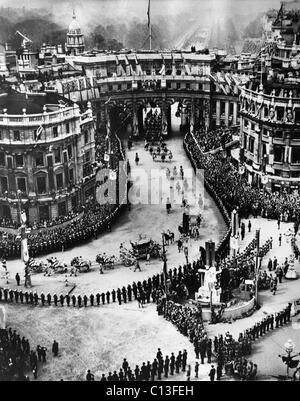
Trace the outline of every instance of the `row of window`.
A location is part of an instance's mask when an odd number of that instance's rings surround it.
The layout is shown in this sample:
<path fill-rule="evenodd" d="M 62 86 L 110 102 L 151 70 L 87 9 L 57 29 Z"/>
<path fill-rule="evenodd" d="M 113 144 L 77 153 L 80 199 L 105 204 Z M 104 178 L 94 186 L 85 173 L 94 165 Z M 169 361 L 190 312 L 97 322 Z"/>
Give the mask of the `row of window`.
<path fill-rule="evenodd" d="M 122 85 L 123 84 L 113 85 L 108 85 L 108 91 L 111 92 L 115 90 L 116 90 L 120 91 L 125 89 L 129 90 L 132 89 L 132 85 L 131 83 L 127 83 L 126 86 Z M 183 86 L 182 83 L 176 83 L 176 89 L 187 89 L 187 90 L 191 89 L 191 87 L 190 83 L 185 83 Z M 170 89 L 172 88 L 172 84 L 171 82 L 167 82 L 167 88 Z M 202 84 L 198 84 L 198 90 L 203 90 L 203 86 Z M 139 86 L 141 86 L 141 83 L 138 83 Z"/>
<path fill-rule="evenodd" d="M 274 162 L 282 163 L 284 162 L 285 148 L 284 146 L 276 145 L 274 145 Z M 300 164 L 300 147 L 292 147 L 291 150 L 291 163 L 296 164 Z"/>
<path fill-rule="evenodd" d="M 274 162 L 282 163 L 284 162 L 285 148 L 284 146 L 278 145 L 274 145 Z M 300 146 L 294 146 L 292 147 L 291 148 L 291 160 L 290 162 L 294 164 L 300 164 Z M 249 137 L 247 141 L 247 135 L 244 135 L 244 149 L 247 149 L 250 153 L 254 154 L 254 150 L 255 138 L 254 138 L 250 136 Z M 264 143 L 263 148 L 263 155 L 267 153 L 266 150 L 266 146 Z"/>
<path fill-rule="evenodd" d="M 45 162 L 44 153 L 42 152 L 35 152 L 33 157 L 35 166 L 39 167 L 44 166 L 45 166 Z M 24 156 L 23 154 L 17 154 L 19 155 L 15 155 L 15 166 L 18 167 L 24 167 L 25 163 Z M 61 148 L 58 148 L 53 151 L 54 157 L 54 161 L 56 164 L 62 162 L 62 155 Z M 64 161 L 68 161 L 67 160 L 72 158 L 73 154 L 72 145 L 70 144 L 67 148 L 67 156 L 64 156 Z M 0 152 L 0 166 L 6 166 L 6 161 L 5 152 L 1 151 L 3 152 Z"/>
<path fill-rule="evenodd" d="M 285 112 L 285 108 L 281 106 L 277 107 L 276 108 L 276 120 L 280 121 L 283 120 Z M 300 123 L 300 108 L 295 108 L 294 111 L 294 115 L 295 123 Z M 269 116 L 269 109 L 266 105 L 264 108 L 264 118 L 268 118 Z M 246 119 L 245 121 L 247 121 Z"/>
<path fill-rule="evenodd" d="M 46 175 L 41 175 L 36 177 L 36 192 L 39 194 L 43 194 L 47 193 L 47 179 Z M 21 190 L 23 192 L 27 193 L 27 177 L 16 177 L 16 186 L 17 190 Z M 56 191 L 62 189 L 65 187 L 64 181 L 64 177 L 62 172 L 55 174 Z M 5 176 L 1 176 L 0 179 L 1 193 L 3 194 L 9 190 L 8 183 L 8 178 Z M 73 168 L 69 168 L 69 180 L 68 184 L 73 183 L 74 181 L 74 172 Z"/>
<path fill-rule="evenodd" d="M 263 135 L 266 136 L 272 135 L 272 137 L 281 139 L 284 137 L 284 133 L 286 136 L 287 134 L 289 135 L 291 139 L 300 139 L 300 130 L 298 131 L 296 130 L 285 132 L 281 130 L 276 129 L 271 131 L 271 130 L 264 127 L 263 126 L 262 131 Z M 244 128 L 248 128 L 250 125 L 250 130 L 254 132 L 256 127 L 255 123 L 253 123 L 246 119 L 244 119 Z"/>
<path fill-rule="evenodd" d="M 20 130 L 14 130 L 12 133 L 12 140 L 18 142 L 16 141 L 21 141 L 21 134 Z M 39 139 L 40 133 L 39 129 L 35 129 L 34 131 L 33 129 L 33 140 L 37 141 Z M 57 138 L 58 136 L 58 126 L 54 126 L 53 128 L 52 126 L 52 134 L 54 138 Z M 66 134 L 69 134 L 70 132 L 70 123 L 66 123 L 65 126 L 65 130 Z M 2 131 L 0 129 L 0 140 L 2 140 L 4 136 Z"/>

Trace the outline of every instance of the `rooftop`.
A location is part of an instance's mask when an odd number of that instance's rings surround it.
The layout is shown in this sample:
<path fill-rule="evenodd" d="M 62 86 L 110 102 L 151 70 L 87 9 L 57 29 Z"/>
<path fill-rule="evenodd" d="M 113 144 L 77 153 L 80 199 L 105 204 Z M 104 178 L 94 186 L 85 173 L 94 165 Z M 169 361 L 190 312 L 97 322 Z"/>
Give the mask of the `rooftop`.
<path fill-rule="evenodd" d="M 43 107 L 48 104 L 47 111 L 54 111 L 50 107 L 50 105 L 58 105 L 60 101 L 64 102 L 67 106 L 71 106 L 73 103 L 62 97 L 54 93 L 38 94 L 26 94 L 17 92 L 11 89 L 4 91 L 0 89 L 0 114 L 3 114 L 6 107 L 7 111 L 7 114 L 18 115 L 22 115 L 24 107 L 26 110 L 26 114 L 39 114 L 44 112 Z"/>

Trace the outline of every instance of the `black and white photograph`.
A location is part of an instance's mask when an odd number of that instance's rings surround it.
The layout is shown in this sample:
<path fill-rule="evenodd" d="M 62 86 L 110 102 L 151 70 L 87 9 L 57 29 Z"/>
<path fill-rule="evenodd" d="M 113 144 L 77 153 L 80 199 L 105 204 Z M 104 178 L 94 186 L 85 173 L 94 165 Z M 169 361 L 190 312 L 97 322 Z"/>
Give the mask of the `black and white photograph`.
<path fill-rule="evenodd" d="M 188 399 L 200 397 L 199 382 L 274 381 L 300 381 L 300 0 L 18 0 L 0 0 L 0 382 L 98 382 L 104 398 L 125 397 L 129 399 L 178 396 Z"/>

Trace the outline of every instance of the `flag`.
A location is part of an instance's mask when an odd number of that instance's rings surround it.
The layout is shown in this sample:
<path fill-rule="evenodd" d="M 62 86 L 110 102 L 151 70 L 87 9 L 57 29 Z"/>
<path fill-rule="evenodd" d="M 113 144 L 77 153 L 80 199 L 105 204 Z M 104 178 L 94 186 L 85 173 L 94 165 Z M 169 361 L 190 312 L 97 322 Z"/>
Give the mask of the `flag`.
<path fill-rule="evenodd" d="M 22 224 L 25 224 L 27 220 L 27 217 L 25 212 L 23 210 L 21 213 L 21 220 Z"/>
<path fill-rule="evenodd" d="M 150 22 L 151 24 L 150 17 L 150 0 L 148 2 L 148 9 L 147 13 L 148 19 L 148 29 L 150 26 Z"/>
<path fill-rule="evenodd" d="M 29 259 L 28 245 L 27 238 L 23 238 L 21 244 L 22 256 L 24 263 L 27 263 Z"/>
<path fill-rule="evenodd" d="M 43 125 L 41 124 L 37 130 L 35 134 L 35 141 L 38 141 L 39 140 L 42 133 L 44 129 Z"/>
<path fill-rule="evenodd" d="M 165 75 L 165 64 L 163 64 L 161 70 L 159 71 L 159 75 Z"/>

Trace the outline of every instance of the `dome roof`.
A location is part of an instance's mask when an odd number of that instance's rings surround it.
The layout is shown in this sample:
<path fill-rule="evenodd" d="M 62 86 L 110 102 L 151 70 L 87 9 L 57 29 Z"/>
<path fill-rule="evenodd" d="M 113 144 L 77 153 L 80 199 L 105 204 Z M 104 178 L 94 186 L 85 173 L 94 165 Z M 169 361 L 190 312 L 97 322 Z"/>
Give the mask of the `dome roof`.
<path fill-rule="evenodd" d="M 79 24 L 76 18 L 76 16 L 74 12 L 73 14 L 73 18 L 69 26 L 69 32 L 76 31 L 81 31 L 80 25 Z"/>

